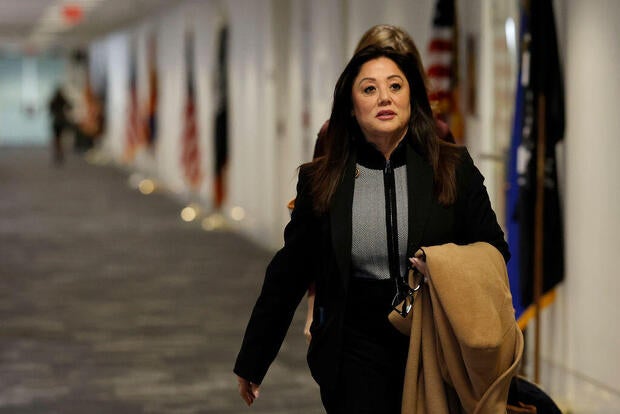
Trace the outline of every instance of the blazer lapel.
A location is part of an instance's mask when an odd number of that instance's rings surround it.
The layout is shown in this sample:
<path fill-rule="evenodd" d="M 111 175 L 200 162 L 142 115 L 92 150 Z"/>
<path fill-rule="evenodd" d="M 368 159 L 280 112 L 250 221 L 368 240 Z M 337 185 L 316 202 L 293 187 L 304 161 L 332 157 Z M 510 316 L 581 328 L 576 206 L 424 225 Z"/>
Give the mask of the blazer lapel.
<path fill-rule="evenodd" d="M 413 255 L 413 249 L 417 249 L 422 241 L 426 224 L 431 211 L 432 199 L 434 193 L 433 184 L 433 173 L 432 168 L 414 149 L 412 145 L 407 145 L 406 155 L 407 159 L 407 176 L 408 198 L 408 242 L 407 255 Z"/>
<path fill-rule="evenodd" d="M 352 208 L 354 187 L 356 160 L 356 156 L 352 155 L 347 162 L 342 181 L 335 192 L 329 214 L 331 231 L 332 243 L 336 260 L 343 282 L 343 286 L 347 286 L 347 281 L 349 276 L 351 261 L 352 231 Z"/>

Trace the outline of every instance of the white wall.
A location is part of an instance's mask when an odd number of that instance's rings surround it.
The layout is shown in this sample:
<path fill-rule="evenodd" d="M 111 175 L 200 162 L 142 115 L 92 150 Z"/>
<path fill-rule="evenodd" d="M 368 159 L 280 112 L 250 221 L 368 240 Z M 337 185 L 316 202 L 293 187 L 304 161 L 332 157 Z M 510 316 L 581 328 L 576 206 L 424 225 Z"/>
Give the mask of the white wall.
<path fill-rule="evenodd" d="M 159 50 L 158 57 L 159 79 L 159 101 L 158 130 L 156 156 L 159 179 L 176 194 L 188 194 L 187 188 L 181 167 L 181 139 L 183 132 L 182 120 L 185 108 L 186 89 L 185 34 L 186 24 L 184 10 L 181 6 L 162 16 L 158 32 L 158 44 Z"/>
<path fill-rule="evenodd" d="M 111 35 L 102 41 L 107 45 L 108 60 L 107 61 L 107 68 L 108 90 L 106 102 L 106 122 L 105 135 L 103 139 L 102 149 L 118 160 L 122 159 L 124 154 L 126 131 L 126 125 L 127 93 L 129 85 L 129 35 L 124 32 L 119 32 Z"/>
<path fill-rule="evenodd" d="M 310 83 L 308 100 L 310 98 L 310 131 L 318 131 L 330 115 L 334 87 L 339 75 L 348 59 L 348 54 L 345 54 L 344 45 L 346 22 L 343 2 L 326 0 L 318 0 L 312 3 L 309 11 L 310 17 L 310 47 L 308 59 Z"/>
<path fill-rule="evenodd" d="M 103 54 L 107 55 L 106 77 L 108 86 L 107 115 L 107 131 L 103 148 L 118 163 L 147 177 L 154 178 L 165 188 L 183 201 L 201 201 L 208 209 L 211 204 L 214 156 L 213 139 L 215 102 L 216 97 L 213 92 L 217 48 L 215 43 L 218 29 L 223 22 L 222 10 L 218 1 L 208 2 L 186 2 L 159 15 L 149 16 L 138 25 L 108 36 L 97 43 L 98 58 Z M 157 74 L 158 83 L 157 134 L 154 148 L 141 147 L 133 160 L 126 160 L 124 156 L 128 107 L 129 72 L 130 60 L 135 59 L 139 103 L 144 113 L 149 91 L 147 58 L 150 36 L 155 37 Z M 194 65 L 199 145 L 203 178 L 202 186 L 194 192 L 189 188 L 184 177 L 181 162 L 183 124 L 186 94 L 186 79 L 185 36 L 186 30 L 193 30 L 195 38 L 194 45 Z"/>
<path fill-rule="evenodd" d="M 382 2 L 367 0 L 349 0 L 347 7 L 347 35 L 346 52 L 347 58 L 351 56 L 359 40 L 366 30 L 377 24 L 389 24 L 401 27 L 410 34 L 424 59 L 427 54 L 427 48 L 431 25 L 434 4 L 434 0 L 419 0 L 415 1 L 405 0 L 394 0 Z"/>
<path fill-rule="evenodd" d="M 226 5 L 230 26 L 229 89 L 230 93 L 229 188 L 229 195 L 225 203 L 227 212 L 238 206 L 244 210 L 245 218 L 239 228 L 254 240 L 273 247 L 280 227 L 276 224 L 279 209 L 283 208 L 284 203 L 276 203 L 277 185 L 275 150 L 276 134 L 276 111 L 286 111 L 285 100 L 275 100 L 275 63 L 272 2 L 268 0 L 258 0 L 251 2 L 243 0 L 227 0 Z"/>

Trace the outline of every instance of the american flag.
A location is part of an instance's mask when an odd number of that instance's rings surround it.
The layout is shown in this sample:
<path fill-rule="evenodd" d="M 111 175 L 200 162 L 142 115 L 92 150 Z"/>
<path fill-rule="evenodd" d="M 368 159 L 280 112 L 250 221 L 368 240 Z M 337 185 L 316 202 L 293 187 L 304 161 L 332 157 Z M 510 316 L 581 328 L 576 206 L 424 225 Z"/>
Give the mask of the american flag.
<path fill-rule="evenodd" d="M 437 117 L 448 124 L 457 142 L 462 143 L 463 139 L 463 120 L 459 107 L 458 57 L 457 27 L 454 0 L 437 0 L 433 21 L 431 39 L 428 48 L 428 62 L 427 73 L 430 84 L 430 92 L 429 97 L 434 112 Z"/>
<path fill-rule="evenodd" d="M 188 73 L 187 86 L 187 99 L 185 108 L 184 129 L 182 140 L 182 164 L 184 175 L 189 185 L 192 189 L 197 189 L 200 185 L 202 181 L 202 175 L 200 161 L 200 153 L 196 121 L 195 98 L 193 72 L 191 66 L 192 60 L 190 55 L 193 55 L 191 36 L 188 36 L 188 43 L 187 48 L 188 58 L 187 75 Z"/>
<path fill-rule="evenodd" d="M 149 86 L 148 95 L 145 107 L 146 107 L 146 112 L 144 121 L 145 129 L 144 137 L 148 146 L 153 146 L 157 135 L 158 84 L 158 78 L 156 60 L 156 52 L 157 48 L 156 37 L 154 33 L 152 33 L 149 39 L 149 45 L 148 50 L 149 54 L 148 59 L 148 74 Z"/>
<path fill-rule="evenodd" d="M 226 185 L 225 172 L 228 159 L 228 113 L 227 76 L 228 54 L 227 46 L 228 30 L 228 26 L 220 28 L 217 71 L 217 80 L 219 99 L 216 116 L 215 129 L 215 166 L 214 199 L 214 207 L 219 210 L 222 206 L 226 196 Z"/>

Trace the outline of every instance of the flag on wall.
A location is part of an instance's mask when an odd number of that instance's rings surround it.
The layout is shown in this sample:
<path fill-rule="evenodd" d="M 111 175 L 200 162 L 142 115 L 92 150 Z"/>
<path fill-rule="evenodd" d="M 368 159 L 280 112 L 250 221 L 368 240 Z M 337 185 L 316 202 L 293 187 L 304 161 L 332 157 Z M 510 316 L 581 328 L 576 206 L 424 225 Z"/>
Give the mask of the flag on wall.
<path fill-rule="evenodd" d="M 463 143 L 464 133 L 463 117 L 460 110 L 460 91 L 458 61 L 458 34 L 455 4 L 454 0 L 437 0 L 433 17 L 432 30 L 428 51 L 427 75 L 429 80 L 430 92 L 429 97 L 434 114 L 448 125 L 457 143 Z"/>
<path fill-rule="evenodd" d="M 511 181 L 509 185 L 508 212 L 508 239 L 519 276 L 518 295 L 514 294 L 515 298 L 519 325 L 523 328 L 535 314 L 534 299 L 534 286 L 535 210 L 537 202 L 537 169 L 536 156 L 538 149 L 538 135 L 540 130 L 544 139 L 543 200 L 542 229 L 543 237 L 542 290 L 541 307 L 550 304 L 554 298 L 554 288 L 564 277 L 564 249 L 562 215 L 559 198 L 556 156 L 556 145 L 563 139 L 565 122 L 564 113 L 564 91 L 557 44 L 554 18 L 551 0 L 528 1 L 522 11 L 523 19 L 521 45 L 521 79 L 517 96 L 517 108 L 511 154 Z M 514 279 L 515 266 L 511 265 L 509 271 Z M 509 196 L 518 187 L 518 197 Z"/>
<path fill-rule="evenodd" d="M 226 184 L 225 175 L 228 158 L 228 105 L 227 82 L 227 72 L 228 68 L 227 47 L 228 29 L 225 25 L 221 30 L 219 36 L 218 59 L 217 75 L 216 84 L 218 88 L 218 100 L 216 112 L 215 129 L 215 172 L 214 195 L 214 205 L 217 210 L 222 207 L 226 194 Z"/>
<path fill-rule="evenodd" d="M 525 88 L 529 81 L 530 43 L 524 41 L 525 33 L 529 33 L 529 16 L 521 7 L 520 11 L 519 46 L 519 59 L 517 85 L 515 91 L 515 104 L 507 170 L 506 201 L 506 225 L 507 241 L 509 245 L 512 259 L 507 263 L 507 267 L 512 297 L 517 319 L 523 314 L 524 306 L 521 296 L 520 267 L 520 227 L 518 217 L 518 212 L 520 188 L 518 183 L 517 160 L 518 149 L 522 141 L 524 113 L 524 100 Z"/>
<path fill-rule="evenodd" d="M 128 106 L 126 124 L 126 136 L 124 152 L 124 158 L 125 162 L 131 162 L 135 157 L 136 153 L 144 141 L 144 130 L 138 103 L 135 66 L 131 69 L 130 82 L 128 94 Z"/>
<path fill-rule="evenodd" d="M 198 189 L 202 181 L 202 177 L 198 136 L 196 114 L 196 106 L 193 63 L 194 65 L 194 56 L 193 33 L 189 31 L 186 36 L 186 61 L 187 83 L 187 92 L 184 115 L 184 120 L 182 140 L 182 168 L 187 183 L 194 190 Z"/>
<path fill-rule="evenodd" d="M 126 136 L 124 154 L 124 158 L 125 162 L 132 162 L 140 148 L 144 146 L 146 139 L 145 131 L 143 121 L 143 112 L 140 107 L 138 95 L 138 82 L 136 45 L 132 42 L 130 50 L 129 67 L 129 79 L 128 102 L 126 125 Z"/>
<path fill-rule="evenodd" d="M 151 147 L 153 146 L 157 135 L 157 117 L 158 95 L 157 53 L 156 33 L 151 33 L 149 38 L 147 63 L 148 69 L 148 96 L 146 104 L 145 133 L 147 144 Z"/>

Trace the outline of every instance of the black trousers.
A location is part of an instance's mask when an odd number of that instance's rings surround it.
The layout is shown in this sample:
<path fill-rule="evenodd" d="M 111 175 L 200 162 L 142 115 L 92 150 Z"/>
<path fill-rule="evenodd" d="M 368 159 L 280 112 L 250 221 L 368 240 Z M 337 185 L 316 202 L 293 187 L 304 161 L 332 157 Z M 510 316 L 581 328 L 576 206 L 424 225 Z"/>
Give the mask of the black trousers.
<path fill-rule="evenodd" d="M 401 414 L 402 393 L 409 339 L 392 327 L 386 316 L 391 310 L 391 301 L 394 294 L 394 283 L 388 279 L 380 281 L 352 278 L 350 285 L 345 320 L 344 338 L 338 386 L 331 390 L 321 389 L 321 397 L 328 414 L 352 413 L 361 414 Z"/>

